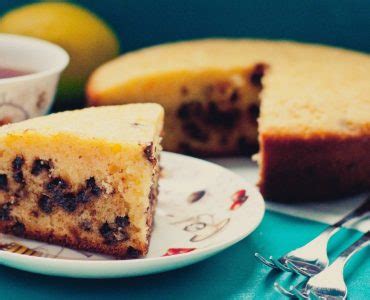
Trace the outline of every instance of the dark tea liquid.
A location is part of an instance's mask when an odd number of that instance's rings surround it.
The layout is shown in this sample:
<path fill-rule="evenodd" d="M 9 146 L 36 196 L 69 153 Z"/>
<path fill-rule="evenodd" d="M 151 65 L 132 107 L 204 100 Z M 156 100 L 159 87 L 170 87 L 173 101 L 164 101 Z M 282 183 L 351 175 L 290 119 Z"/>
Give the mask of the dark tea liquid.
<path fill-rule="evenodd" d="M 32 73 L 32 72 L 22 70 L 7 68 L 0 67 L 0 79 L 7 78 L 15 77 L 20 76 L 26 75 Z"/>

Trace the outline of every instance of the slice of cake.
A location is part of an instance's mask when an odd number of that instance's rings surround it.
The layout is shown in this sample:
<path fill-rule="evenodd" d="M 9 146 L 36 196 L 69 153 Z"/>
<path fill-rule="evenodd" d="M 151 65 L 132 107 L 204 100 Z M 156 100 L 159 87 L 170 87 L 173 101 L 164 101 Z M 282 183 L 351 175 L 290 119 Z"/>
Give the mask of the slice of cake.
<path fill-rule="evenodd" d="M 91 77 L 86 90 L 90 105 L 99 105 L 154 101 L 163 105 L 166 113 L 164 149 L 199 155 L 221 155 L 254 152 L 259 141 L 260 151 L 259 160 L 261 173 L 260 186 L 265 197 L 277 200 L 299 200 L 332 197 L 370 189 L 370 57 L 364 54 L 323 46 L 281 41 L 209 39 L 162 45 L 126 54 L 98 68 Z"/>
<path fill-rule="evenodd" d="M 134 258 L 147 254 L 158 192 L 159 157 L 163 115 L 163 108 L 157 104 L 134 104 L 110 107 L 92 108 L 54 114 L 0 127 L 0 231 L 6 233 L 70 247 L 125 258 Z"/>

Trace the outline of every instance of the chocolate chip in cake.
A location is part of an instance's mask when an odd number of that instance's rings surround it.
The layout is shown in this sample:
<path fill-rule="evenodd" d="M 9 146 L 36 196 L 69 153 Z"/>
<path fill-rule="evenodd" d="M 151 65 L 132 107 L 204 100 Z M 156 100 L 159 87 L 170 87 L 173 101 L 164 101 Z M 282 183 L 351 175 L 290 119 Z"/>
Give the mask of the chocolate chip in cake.
<path fill-rule="evenodd" d="M 79 225 L 82 230 L 89 232 L 92 230 L 92 226 L 91 222 L 87 220 L 84 220 L 80 222 Z"/>
<path fill-rule="evenodd" d="M 77 201 L 76 196 L 72 193 L 67 193 L 60 196 L 58 196 L 55 198 L 54 199 L 60 207 L 62 207 L 65 211 L 70 212 L 72 212 L 76 210 L 77 206 Z"/>
<path fill-rule="evenodd" d="M 19 171 L 20 171 L 25 162 L 24 158 L 21 156 L 15 156 L 17 157 L 13 160 L 12 165 L 12 167 L 14 172 Z"/>
<path fill-rule="evenodd" d="M 85 203 L 89 202 L 91 198 L 91 194 L 87 193 L 87 191 L 86 190 L 82 190 L 78 192 L 76 196 L 76 201 L 78 202 Z"/>
<path fill-rule="evenodd" d="M 0 174 L 0 190 L 8 191 L 8 182 L 7 175 L 5 174 Z"/>
<path fill-rule="evenodd" d="M 260 112 L 260 108 L 258 104 L 254 103 L 247 107 L 248 114 L 253 121 L 254 119 L 257 124 L 257 119 L 259 116 Z"/>
<path fill-rule="evenodd" d="M 110 244 L 110 245 L 121 241 L 125 241 L 129 239 L 129 235 L 128 234 L 125 230 L 125 228 L 128 224 L 128 218 L 122 217 L 118 217 L 123 219 L 117 219 L 116 217 L 115 223 L 110 223 L 106 222 L 100 227 L 99 231 L 103 237 L 105 241 L 105 243 Z M 123 225 L 126 224 L 125 226 L 120 226 Z"/>
<path fill-rule="evenodd" d="M 240 118 L 241 113 L 240 112 L 237 108 L 231 110 L 223 112 L 222 115 L 222 121 L 221 123 L 223 128 L 231 129 L 236 126 Z"/>
<path fill-rule="evenodd" d="M 97 185 L 94 177 L 90 177 L 90 178 L 86 180 L 86 184 L 85 188 L 80 190 L 77 194 L 76 196 L 76 200 L 77 202 L 86 203 L 90 201 L 91 199 L 91 197 L 97 197 L 101 195 L 102 191 L 102 189 Z"/>
<path fill-rule="evenodd" d="M 237 140 L 238 146 L 238 150 L 239 148 L 240 153 L 245 154 L 243 153 L 248 153 L 249 151 L 249 146 L 250 144 L 245 137 L 239 137 L 238 142 Z"/>
<path fill-rule="evenodd" d="M 192 102 L 183 103 L 179 108 L 177 112 L 177 117 L 183 120 L 188 120 L 193 117 L 197 118 L 203 115 L 204 111 L 202 104 L 198 101 L 190 101 Z"/>
<path fill-rule="evenodd" d="M 87 203 L 91 200 L 92 194 L 93 193 L 91 193 L 87 190 L 82 190 L 78 192 L 76 196 L 76 201 L 79 202 L 83 203 Z"/>
<path fill-rule="evenodd" d="M 39 208 L 44 212 L 48 214 L 50 214 L 52 212 L 53 206 L 53 200 L 49 197 L 46 195 L 42 195 L 39 199 L 38 204 Z"/>
<path fill-rule="evenodd" d="M 51 164 L 52 164 L 51 160 L 47 160 L 35 159 L 33 163 L 32 169 L 31 170 L 31 174 L 37 176 L 44 170 L 48 172 L 51 168 Z"/>
<path fill-rule="evenodd" d="M 13 179 L 18 183 L 23 184 L 25 183 L 23 174 L 22 169 L 23 164 L 24 166 L 25 161 L 23 157 L 19 156 L 18 156 L 12 161 Z"/>
<path fill-rule="evenodd" d="M 89 188 L 89 193 L 90 191 L 92 195 L 96 196 L 100 196 L 101 192 L 101 188 L 97 185 L 94 177 L 90 177 L 87 181 L 86 179 L 86 186 L 88 190 Z"/>
<path fill-rule="evenodd" d="M 137 249 L 131 246 L 130 245 L 127 249 L 126 253 L 126 257 L 129 258 L 133 258 L 131 259 L 137 258 L 141 256 L 141 251 L 140 251 Z"/>
<path fill-rule="evenodd" d="M 115 236 L 114 235 L 114 229 L 110 227 L 111 226 L 107 223 L 109 222 L 105 222 L 99 229 L 100 234 L 102 235 L 105 241 L 105 243 L 109 244 L 113 244 L 117 242 L 117 240 Z"/>
<path fill-rule="evenodd" d="M 11 209 L 11 205 L 8 201 L 8 203 L 3 204 L 1 208 L 0 209 L 0 220 L 2 221 L 6 221 L 10 220 L 10 213 Z"/>
<path fill-rule="evenodd" d="M 25 183 L 23 173 L 22 171 L 19 171 L 13 174 L 13 179 L 18 183 L 23 184 Z"/>
<path fill-rule="evenodd" d="M 229 98 L 229 101 L 232 103 L 236 103 L 239 99 L 239 94 L 238 90 L 234 90 L 231 94 Z"/>
<path fill-rule="evenodd" d="M 62 178 L 58 177 L 55 177 L 57 178 L 53 178 L 46 186 L 46 189 L 51 192 L 56 192 L 67 188 L 68 186 L 68 184 Z"/>
<path fill-rule="evenodd" d="M 262 78 L 265 72 L 266 67 L 267 67 L 266 65 L 262 63 L 257 63 L 259 64 L 256 64 L 251 74 L 250 75 L 250 81 L 252 84 L 253 85 L 258 88 L 262 88 Z"/>
<path fill-rule="evenodd" d="M 249 142 L 247 138 L 243 136 L 242 136 L 237 140 L 237 144 L 240 154 L 245 155 L 250 155 L 255 153 L 258 152 L 258 145 L 257 145 L 254 143 Z"/>
<path fill-rule="evenodd" d="M 211 114 L 216 114 L 216 116 L 219 112 L 218 106 L 217 105 L 214 101 L 210 101 L 208 104 L 208 113 Z"/>
<path fill-rule="evenodd" d="M 145 157 L 150 161 L 148 162 L 154 163 L 156 162 L 155 153 L 155 151 L 153 143 L 152 142 L 148 144 L 144 149 L 144 153 Z"/>
<path fill-rule="evenodd" d="M 212 101 L 208 103 L 208 114 L 206 120 L 207 123 L 213 126 L 218 127 L 224 129 L 232 129 L 236 125 L 240 118 L 240 112 L 239 110 L 235 108 L 224 110 L 220 110 L 217 104 L 213 101 Z"/>
<path fill-rule="evenodd" d="M 23 236 L 25 232 L 25 225 L 22 223 L 17 221 L 12 227 L 11 230 L 12 233 L 17 236 Z"/>
<path fill-rule="evenodd" d="M 194 122 L 190 122 L 188 123 L 184 123 L 182 126 L 182 128 L 186 135 L 195 140 L 202 142 L 207 142 L 209 138 L 208 134 L 202 131 L 199 126 L 195 123 Z"/>
<path fill-rule="evenodd" d="M 177 113 L 178 118 L 183 119 L 181 120 L 185 120 L 189 118 L 190 117 L 190 113 L 187 106 L 185 105 L 187 104 L 182 104 L 178 110 Z"/>
<path fill-rule="evenodd" d="M 118 226 L 123 228 L 129 225 L 130 223 L 128 216 L 118 216 L 115 218 L 115 222 Z"/>
<path fill-rule="evenodd" d="M 106 222 L 100 227 L 99 231 L 103 237 L 104 237 L 109 234 L 114 230 L 110 227 L 108 222 Z"/>

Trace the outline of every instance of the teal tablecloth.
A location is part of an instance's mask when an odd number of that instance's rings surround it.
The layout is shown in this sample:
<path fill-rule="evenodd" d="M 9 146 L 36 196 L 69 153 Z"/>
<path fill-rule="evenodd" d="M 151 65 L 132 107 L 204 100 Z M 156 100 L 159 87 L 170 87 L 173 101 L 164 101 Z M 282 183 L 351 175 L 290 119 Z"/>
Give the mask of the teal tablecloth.
<path fill-rule="evenodd" d="M 148 45 L 174 40 L 214 36 L 259 37 L 293 39 L 302 41 L 331 44 L 370 52 L 369 25 L 369 0 L 309 0 L 299 1 L 293 0 L 279 1 L 201 0 L 175 1 L 171 0 L 99 0 L 80 0 L 74 1 L 90 8 L 108 21 L 115 29 L 122 42 L 122 50 L 125 51 Z M 190 299 L 279 299 L 279 295 L 273 290 L 272 285 L 275 280 L 290 280 L 284 275 L 270 271 L 255 261 L 253 254 L 256 250 L 266 255 L 278 255 L 304 243 L 322 230 L 325 225 L 318 223 L 268 212 L 260 227 L 250 236 L 222 253 L 205 261 L 189 267 L 161 274 L 135 278 L 110 280 L 81 280 L 42 276 L 19 271 L 0 266 L 0 299 L 80 299 L 86 298 L 123 299 L 127 298 Z M 366 249 L 355 257 L 347 269 L 347 280 L 351 299 L 370 299 L 370 260 L 364 260 L 370 253 L 370 249 Z M 29 0 L 0 0 L 0 14 L 9 9 L 33 1 Z M 352 231 L 345 231 L 332 243 L 333 249 L 342 246 L 342 242 L 359 234 Z"/>
<path fill-rule="evenodd" d="M 173 271 L 160 274 L 127 279 L 91 280 L 84 280 L 42 276 L 15 270 L 0 266 L 0 299 L 137 299 L 285 299 L 272 288 L 274 281 L 279 280 L 287 282 L 292 279 L 291 275 L 269 270 L 256 261 L 253 254 L 256 250 L 267 255 L 271 254 L 278 255 L 304 243 L 313 237 L 326 226 L 323 224 L 272 212 L 267 212 L 263 222 L 254 233 L 242 241 L 223 252 L 209 259 L 194 265 Z M 353 257 L 346 270 L 346 279 L 351 299 L 370 299 L 370 260 L 365 258 L 370 256 L 370 247 Z M 334 255 L 352 240 L 359 236 L 358 231 L 344 230 L 332 240 L 330 248 L 335 250 Z"/>

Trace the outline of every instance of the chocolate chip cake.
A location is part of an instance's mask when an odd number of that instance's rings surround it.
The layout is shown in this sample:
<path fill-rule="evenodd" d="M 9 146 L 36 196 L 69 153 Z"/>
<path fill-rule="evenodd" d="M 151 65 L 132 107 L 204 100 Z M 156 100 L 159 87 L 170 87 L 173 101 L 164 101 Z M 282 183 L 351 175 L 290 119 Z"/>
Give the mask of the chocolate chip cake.
<path fill-rule="evenodd" d="M 100 67 L 92 74 L 87 87 L 87 94 L 90 105 L 101 105 L 151 101 L 161 103 L 166 111 L 164 149 L 199 155 L 220 155 L 255 152 L 259 140 L 260 188 L 265 196 L 274 200 L 297 200 L 327 198 L 370 189 L 370 56 L 356 52 L 324 46 L 282 41 L 209 39 L 156 46 L 126 54 Z"/>
<path fill-rule="evenodd" d="M 147 254 L 158 192 L 159 157 L 163 115 L 163 110 L 160 105 L 148 103 L 86 109 L 54 114 L 0 127 L 0 231 L 6 233 L 70 247 L 114 256 L 120 258 L 135 258 Z"/>

